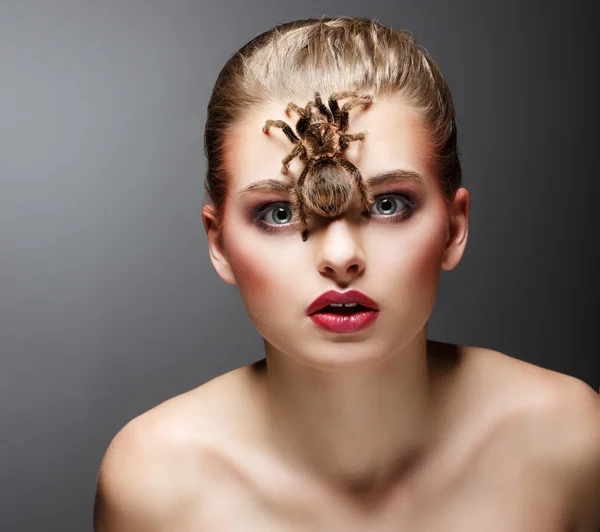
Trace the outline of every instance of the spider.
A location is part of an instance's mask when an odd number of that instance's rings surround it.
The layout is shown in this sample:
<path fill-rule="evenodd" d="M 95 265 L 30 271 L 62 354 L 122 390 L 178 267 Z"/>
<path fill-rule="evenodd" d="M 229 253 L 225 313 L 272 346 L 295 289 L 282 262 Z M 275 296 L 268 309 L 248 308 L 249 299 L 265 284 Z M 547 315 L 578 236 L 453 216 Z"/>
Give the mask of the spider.
<path fill-rule="evenodd" d="M 295 126 L 300 139 L 284 120 L 267 120 L 262 129 L 266 134 L 271 126 L 281 128 L 289 140 L 296 145 L 282 161 L 281 173 L 286 174 L 292 159 L 298 156 L 300 160 L 308 161 L 297 181 L 292 193 L 291 206 L 299 216 L 302 240 L 306 242 L 308 235 L 305 212 L 307 208 L 321 216 L 329 218 L 337 217 L 347 209 L 352 199 L 354 186 L 359 194 L 364 211 L 369 212 L 373 201 L 358 169 L 341 155 L 351 141 L 363 140 L 366 136 L 366 132 L 352 134 L 347 132 L 349 124 L 349 111 L 358 105 L 367 106 L 372 102 L 372 95 L 361 95 L 354 91 L 345 91 L 331 94 L 328 100 L 329 108 L 323 103 L 319 92 L 315 92 L 314 101 L 309 101 L 303 109 L 291 101 L 284 110 L 287 115 L 292 111 L 296 112 L 300 117 Z M 340 108 L 337 99 L 352 98 Z M 313 112 L 314 107 L 319 113 Z"/>

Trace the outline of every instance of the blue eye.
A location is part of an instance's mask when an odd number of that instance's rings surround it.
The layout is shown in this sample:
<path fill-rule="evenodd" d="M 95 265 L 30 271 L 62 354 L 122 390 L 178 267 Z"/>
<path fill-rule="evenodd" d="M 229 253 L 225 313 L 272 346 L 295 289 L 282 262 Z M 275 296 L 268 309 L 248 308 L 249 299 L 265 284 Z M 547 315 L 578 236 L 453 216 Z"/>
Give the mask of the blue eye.
<path fill-rule="evenodd" d="M 254 221 L 260 229 L 266 232 L 271 232 L 278 231 L 286 227 L 293 225 L 294 214 L 290 204 L 285 202 L 280 202 L 278 203 L 272 203 L 263 205 L 258 208 L 253 216 Z"/>
<path fill-rule="evenodd" d="M 388 194 L 376 197 L 372 207 L 375 212 L 372 211 L 372 214 L 388 216 L 393 215 L 400 211 L 401 212 L 410 207 L 410 200 L 401 194 Z"/>
<path fill-rule="evenodd" d="M 383 221 L 401 221 L 411 216 L 416 207 L 415 201 L 405 194 L 397 193 L 389 193 L 377 196 L 374 200 L 371 213 L 369 213 L 368 218 L 380 219 Z M 295 226 L 296 222 L 293 210 L 290 204 L 286 202 L 278 202 L 263 205 L 258 208 L 253 216 L 254 221 L 261 230 L 267 232 L 275 232 L 291 228 Z"/>
<path fill-rule="evenodd" d="M 293 218 L 293 213 L 291 207 L 288 205 L 282 204 L 278 204 L 264 211 L 265 215 L 264 218 L 269 222 L 275 223 L 277 225 L 282 225 L 290 222 Z"/>

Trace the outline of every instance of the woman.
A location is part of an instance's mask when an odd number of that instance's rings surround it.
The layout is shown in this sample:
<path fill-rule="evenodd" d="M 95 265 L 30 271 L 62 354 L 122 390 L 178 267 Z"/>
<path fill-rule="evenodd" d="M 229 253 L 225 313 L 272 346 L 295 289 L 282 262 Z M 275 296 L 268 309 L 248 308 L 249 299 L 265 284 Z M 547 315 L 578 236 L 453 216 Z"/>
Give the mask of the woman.
<path fill-rule="evenodd" d="M 237 285 L 251 319 L 264 340 L 265 359 L 222 376 L 162 404 L 130 422 L 112 441 L 101 466 L 95 512 L 96 531 L 419 531 L 595 531 L 600 522 L 600 404 L 597 394 L 583 382 L 487 349 L 439 343 L 426 339 L 427 323 L 436 298 L 441 269 L 454 269 L 464 253 L 468 232 L 469 194 L 462 185 L 451 94 L 435 63 L 406 32 L 387 28 L 372 20 L 323 18 L 282 24 L 251 41 L 227 62 L 215 85 L 209 105 L 206 132 L 208 171 L 203 217 L 212 263 L 224 282 Z"/>

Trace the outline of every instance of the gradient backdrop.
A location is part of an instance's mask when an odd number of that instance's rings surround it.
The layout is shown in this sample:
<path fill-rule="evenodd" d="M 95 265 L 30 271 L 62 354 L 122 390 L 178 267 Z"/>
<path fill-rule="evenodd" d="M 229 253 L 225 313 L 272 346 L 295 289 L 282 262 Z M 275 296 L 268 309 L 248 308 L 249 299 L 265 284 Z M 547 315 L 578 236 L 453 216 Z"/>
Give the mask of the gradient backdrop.
<path fill-rule="evenodd" d="M 1 0 L 0 5 L 0 387 L 1 531 L 90 531 L 97 470 L 110 440 L 127 421 L 170 397 L 195 387 L 220 374 L 263 357 L 261 341 L 245 312 L 236 289 L 221 282 L 210 264 L 201 216 L 205 165 L 202 148 L 205 112 L 212 86 L 223 63 L 252 37 L 278 23 L 295 19 L 335 15 L 374 17 L 384 24 L 410 29 L 438 62 L 450 85 L 456 105 L 465 184 L 473 197 L 467 252 L 457 270 L 443 273 L 438 303 L 430 322 L 431 339 L 489 347 L 536 364 L 578 377 L 597 389 L 600 384 L 596 331 L 600 294 L 597 275 L 599 178 L 596 82 L 598 1 L 573 2 L 328 0 L 285 3 L 280 0 L 243 1 L 121 0 L 85 1 Z"/>

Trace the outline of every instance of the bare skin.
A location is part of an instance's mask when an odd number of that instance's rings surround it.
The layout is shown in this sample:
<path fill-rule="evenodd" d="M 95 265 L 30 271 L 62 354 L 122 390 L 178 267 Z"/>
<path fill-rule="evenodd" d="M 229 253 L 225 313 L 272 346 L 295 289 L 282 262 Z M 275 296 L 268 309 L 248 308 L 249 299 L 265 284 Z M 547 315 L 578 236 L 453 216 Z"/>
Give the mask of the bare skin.
<path fill-rule="evenodd" d="M 600 402 L 597 394 L 582 382 L 487 349 L 448 345 L 427 340 L 427 323 L 436 299 L 441 270 L 451 270 L 461 261 L 468 235 L 469 193 L 460 187 L 450 204 L 444 201 L 432 162 L 430 138 L 419 117 L 400 97 L 374 98 L 372 106 L 353 115 L 353 131 L 368 131 L 367 140 L 353 143 L 344 154 L 368 181 L 378 175 L 414 176 L 373 186 L 374 210 L 369 220 L 361 216 L 358 203 L 337 219 L 307 218 L 310 238 L 303 242 L 295 222 L 270 217 L 276 204 L 285 215 L 289 199 L 283 191 L 256 190 L 255 184 L 267 178 L 290 184 L 302 173 L 303 163 L 295 158 L 285 176 L 280 173 L 281 162 L 291 148 L 285 135 L 261 132 L 266 119 L 286 119 L 284 101 L 254 109 L 228 133 L 227 162 L 229 188 L 223 225 L 206 206 L 202 213 L 213 267 L 224 282 L 237 285 L 250 318 L 265 342 L 265 360 L 233 371 L 166 402 L 129 423 L 112 441 L 101 467 L 95 516 L 97 532 L 374 531 L 596 532 L 600 494 Z M 359 289 L 379 304 L 379 316 L 370 327 L 354 333 L 334 333 L 318 328 L 305 313 L 308 305 L 320 294 L 328 290 Z M 394 207 L 392 214 L 376 210 L 378 197 Z"/>
<path fill-rule="evenodd" d="M 591 437 L 599 438 L 597 428 L 599 399 L 596 393 L 579 380 L 534 366 L 491 350 L 427 342 L 432 356 L 432 371 L 440 371 L 439 385 L 444 387 L 443 404 L 439 405 L 446 422 L 437 442 L 412 464 L 399 471 L 393 483 L 377 494 L 350 495 L 338 491 L 283 458 L 267 439 L 264 360 L 224 375 L 160 405 L 130 422 L 114 439 L 102 464 L 95 516 L 96 532 L 175 531 L 181 532 L 220 531 L 311 531 L 336 532 L 388 531 L 595 532 L 594 502 L 600 500 L 600 482 L 593 483 L 593 467 L 600 471 Z"/>

